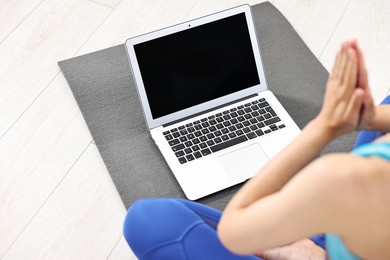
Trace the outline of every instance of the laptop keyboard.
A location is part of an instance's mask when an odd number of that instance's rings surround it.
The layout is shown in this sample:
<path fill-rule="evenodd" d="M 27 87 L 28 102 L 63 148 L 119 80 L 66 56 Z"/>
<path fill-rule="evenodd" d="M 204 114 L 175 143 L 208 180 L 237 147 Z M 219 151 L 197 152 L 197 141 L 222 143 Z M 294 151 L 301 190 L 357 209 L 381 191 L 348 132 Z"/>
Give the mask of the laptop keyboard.
<path fill-rule="evenodd" d="M 229 147 L 272 132 L 285 127 L 282 123 L 280 119 L 264 97 L 262 98 L 236 107 L 195 121 L 164 132 L 163 133 L 170 146 L 181 164 L 187 163 Z"/>

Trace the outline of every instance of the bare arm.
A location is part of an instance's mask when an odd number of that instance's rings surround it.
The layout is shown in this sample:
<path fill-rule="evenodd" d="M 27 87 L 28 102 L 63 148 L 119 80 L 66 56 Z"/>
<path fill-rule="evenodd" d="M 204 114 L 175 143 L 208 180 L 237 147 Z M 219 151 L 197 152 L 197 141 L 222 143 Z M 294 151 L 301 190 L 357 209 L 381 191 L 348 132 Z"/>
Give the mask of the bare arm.
<path fill-rule="evenodd" d="M 302 228 L 310 219 L 308 213 L 296 218 L 295 227 L 288 226 L 278 226 L 281 220 L 287 222 L 287 216 L 293 213 L 289 210 L 301 210 L 308 211 L 305 206 L 310 206 L 310 211 L 318 218 L 313 196 L 305 197 L 312 193 L 315 194 L 313 186 L 305 184 L 306 189 L 303 197 L 290 194 L 286 197 L 283 186 L 295 175 L 310 172 L 316 172 L 316 164 L 309 164 L 322 148 L 333 139 L 356 128 L 359 122 L 359 113 L 362 106 L 364 90 L 356 88 L 358 71 L 356 53 L 350 45 L 344 44 L 336 59 L 335 65 L 329 79 L 323 107 L 318 117 L 305 127 L 299 137 L 270 162 L 235 195 L 226 208 L 218 227 L 218 234 L 222 242 L 229 248 L 239 253 L 253 253 L 259 250 L 290 243 L 297 239 L 313 234 L 321 229 L 317 226 Z M 319 187 L 315 189 L 316 193 L 322 184 L 318 183 Z M 263 238 L 260 234 L 264 234 Z"/>
<path fill-rule="evenodd" d="M 390 132 L 390 105 L 384 105 L 382 106 L 376 106 L 375 109 L 375 114 L 370 124 L 365 127 L 366 130 L 373 130 L 383 132 Z"/>

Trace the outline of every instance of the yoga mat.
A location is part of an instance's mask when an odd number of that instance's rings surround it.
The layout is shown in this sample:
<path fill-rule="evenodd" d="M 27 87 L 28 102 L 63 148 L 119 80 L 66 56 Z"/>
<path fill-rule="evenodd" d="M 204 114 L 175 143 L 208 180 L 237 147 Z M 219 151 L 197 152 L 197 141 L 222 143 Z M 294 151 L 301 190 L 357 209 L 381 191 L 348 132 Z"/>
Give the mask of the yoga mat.
<path fill-rule="evenodd" d="M 120 45 L 59 62 L 59 66 L 71 89 L 106 166 L 127 209 L 136 200 L 147 197 L 185 197 L 183 193 L 151 137 L 146 126 L 124 46 Z M 281 13 L 269 2 L 252 6 L 253 14 L 269 88 L 277 97 L 301 129 L 320 111 L 328 73 L 312 53 Z M 233 195 L 241 185 L 232 187 L 198 200 L 202 203 L 222 210 Z M 324 153 L 335 151 L 348 151 L 352 149 L 356 133 L 337 140 L 328 146 Z"/>

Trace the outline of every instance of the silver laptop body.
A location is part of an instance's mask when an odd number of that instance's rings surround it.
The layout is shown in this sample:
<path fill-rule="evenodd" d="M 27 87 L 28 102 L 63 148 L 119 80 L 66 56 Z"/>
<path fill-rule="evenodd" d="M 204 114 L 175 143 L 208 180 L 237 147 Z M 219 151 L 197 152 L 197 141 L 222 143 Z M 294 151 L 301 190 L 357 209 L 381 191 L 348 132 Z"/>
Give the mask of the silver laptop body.
<path fill-rule="evenodd" d="M 249 5 L 244 5 L 128 39 L 125 44 L 147 125 L 152 137 L 168 164 L 188 199 L 195 200 L 240 183 L 254 176 L 268 160 L 274 156 L 300 133 L 300 130 L 267 86 L 266 80 L 255 30 Z"/>

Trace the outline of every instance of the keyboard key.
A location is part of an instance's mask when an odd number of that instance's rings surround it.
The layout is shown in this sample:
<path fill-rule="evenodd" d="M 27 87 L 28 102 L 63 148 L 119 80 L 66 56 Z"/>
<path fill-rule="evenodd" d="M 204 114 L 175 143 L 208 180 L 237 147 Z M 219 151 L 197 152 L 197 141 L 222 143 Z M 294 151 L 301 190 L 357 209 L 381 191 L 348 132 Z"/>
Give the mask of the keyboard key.
<path fill-rule="evenodd" d="M 238 120 L 237 119 L 233 119 L 230 121 L 233 125 L 234 124 L 238 123 Z"/>
<path fill-rule="evenodd" d="M 182 135 L 186 135 L 188 133 L 187 130 L 183 129 L 185 130 L 180 130 L 180 134 Z"/>
<path fill-rule="evenodd" d="M 237 111 L 237 108 L 233 108 L 229 110 L 232 112 Z"/>
<path fill-rule="evenodd" d="M 217 130 L 218 129 L 214 126 L 210 126 L 212 127 L 209 127 L 209 131 L 213 132 Z"/>
<path fill-rule="evenodd" d="M 201 154 L 204 156 L 211 154 L 211 150 L 207 148 L 208 149 L 205 149 L 201 150 Z"/>
<path fill-rule="evenodd" d="M 194 127 L 190 127 L 186 130 L 190 133 L 192 133 L 196 130 L 195 129 Z"/>
<path fill-rule="evenodd" d="M 256 105 L 255 105 L 251 106 L 252 111 L 253 110 L 256 110 L 260 108 Z"/>
<path fill-rule="evenodd" d="M 255 118 L 254 118 L 253 118 L 248 121 L 252 124 L 254 124 L 258 122 Z"/>
<path fill-rule="evenodd" d="M 251 102 L 253 104 L 257 104 L 259 102 L 256 100 Z"/>
<path fill-rule="evenodd" d="M 207 147 L 206 143 L 200 143 L 199 146 L 202 150 L 203 149 Z"/>
<path fill-rule="evenodd" d="M 209 119 L 214 119 L 215 117 L 216 116 L 212 115 L 207 118 Z"/>
<path fill-rule="evenodd" d="M 225 115 L 223 116 L 224 120 L 228 120 L 231 119 L 230 115 Z"/>
<path fill-rule="evenodd" d="M 179 151 L 174 154 L 178 157 L 181 157 L 185 155 L 186 154 L 182 151 Z"/>
<path fill-rule="evenodd" d="M 261 102 L 265 101 L 265 98 L 262 98 L 257 101 Z"/>
<path fill-rule="evenodd" d="M 234 118 L 238 116 L 239 115 L 235 112 L 231 113 L 230 116 Z"/>
<path fill-rule="evenodd" d="M 225 113 L 225 115 L 230 113 L 230 111 L 228 110 L 226 110 L 222 112 L 224 115 Z"/>
<path fill-rule="evenodd" d="M 172 150 L 175 152 L 181 150 L 185 148 L 184 144 L 179 144 L 177 145 L 172 147 Z"/>
<path fill-rule="evenodd" d="M 192 140 L 193 144 L 199 144 L 200 143 L 199 139 L 196 138 Z"/>
<path fill-rule="evenodd" d="M 243 110 L 247 113 L 252 112 L 252 109 L 248 107 Z"/>
<path fill-rule="evenodd" d="M 244 115 L 245 119 L 251 119 L 252 117 L 252 115 L 250 114 L 246 114 Z"/>
<path fill-rule="evenodd" d="M 256 125 L 260 128 L 265 127 L 265 124 L 262 122 L 261 122 Z"/>
<path fill-rule="evenodd" d="M 237 118 L 239 122 L 241 122 L 245 120 L 246 119 L 242 116 L 241 116 Z"/>
<path fill-rule="evenodd" d="M 197 157 L 197 159 L 203 156 L 201 154 L 200 152 L 195 152 L 194 155 L 196 159 Z"/>
<path fill-rule="evenodd" d="M 246 126 L 243 130 L 244 133 L 246 133 L 250 132 L 250 129 L 247 127 Z"/>
<path fill-rule="evenodd" d="M 211 125 L 207 122 L 203 122 L 201 125 L 206 128 L 207 127 L 208 127 Z"/>
<path fill-rule="evenodd" d="M 207 140 L 206 136 L 200 136 L 199 139 L 202 143 L 203 142 L 207 141 Z"/>
<path fill-rule="evenodd" d="M 229 130 L 225 128 L 221 130 L 222 134 L 226 134 L 230 131 Z"/>
<path fill-rule="evenodd" d="M 186 159 L 189 161 L 191 161 L 195 159 L 193 155 L 191 154 L 190 154 L 186 156 Z"/>
<path fill-rule="evenodd" d="M 192 142 L 190 141 L 188 141 L 184 143 L 186 147 L 188 147 L 192 146 Z"/>
<path fill-rule="evenodd" d="M 195 152 L 200 150 L 200 147 L 198 145 L 194 145 L 192 148 L 193 151 Z"/>
<path fill-rule="evenodd" d="M 244 126 L 240 123 L 239 123 L 234 126 L 238 129 L 244 128 L 242 127 Z"/>
<path fill-rule="evenodd" d="M 240 109 L 243 109 L 244 107 L 245 106 L 241 105 L 236 108 Z"/>
<path fill-rule="evenodd" d="M 195 138 L 194 134 L 188 134 L 187 137 L 189 140 L 194 139 Z"/>
<path fill-rule="evenodd" d="M 265 120 L 263 116 L 258 116 L 256 119 L 260 122 Z"/>
<path fill-rule="evenodd" d="M 209 121 L 210 125 L 215 125 L 217 123 L 216 120 L 213 119 Z"/>
<path fill-rule="evenodd" d="M 203 128 L 202 127 L 200 124 L 198 124 L 194 126 L 195 130 L 199 130 Z"/>
<path fill-rule="evenodd" d="M 269 103 L 265 101 L 266 102 L 263 102 L 257 105 L 260 107 L 261 108 L 262 108 L 270 105 L 269 104 Z"/>
<path fill-rule="evenodd" d="M 248 103 L 244 104 L 244 107 L 248 107 L 251 106 L 251 103 Z"/>
<path fill-rule="evenodd" d="M 266 119 L 270 119 L 272 116 L 268 113 L 264 115 L 265 120 Z"/>
<path fill-rule="evenodd" d="M 223 124 L 220 123 L 216 125 L 217 130 L 218 129 L 222 129 L 223 128 Z"/>
<path fill-rule="evenodd" d="M 279 129 L 276 125 L 270 125 L 270 129 L 273 131 L 275 131 Z"/>
<path fill-rule="evenodd" d="M 194 123 L 189 123 L 184 126 L 188 127 L 191 127 L 193 124 Z"/>
<path fill-rule="evenodd" d="M 249 138 L 247 139 L 252 139 L 257 137 L 257 135 L 253 132 L 249 132 L 251 133 L 247 133 L 246 136 Z"/>
<path fill-rule="evenodd" d="M 199 131 L 198 131 L 193 134 L 197 137 L 198 137 L 202 135 L 203 134 Z"/>
<path fill-rule="evenodd" d="M 183 125 L 177 128 L 180 130 L 185 129 L 185 126 Z"/>
<path fill-rule="evenodd" d="M 264 114 L 268 112 L 264 109 L 260 109 L 259 112 L 259 113 L 263 115 Z"/>
<path fill-rule="evenodd" d="M 203 118 L 199 121 L 204 122 L 208 120 L 209 119 L 205 118 Z"/>
<path fill-rule="evenodd" d="M 187 154 L 193 153 L 192 152 L 191 148 L 187 148 L 183 150 L 185 151 L 184 152 Z"/>
<path fill-rule="evenodd" d="M 285 125 L 283 124 L 281 125 L 279 125 L 279 129 L 281 129 L 285 127 Z"/>
<path fill-rule="evenodd" d="M 233 132 L 232 132 L 227 135 L 231 138 L 235 138 L 236 136 L 237 135 Z"/>
<path fill-rule="evenodd" d="M 241 136 L 227 141 L 216 145 L 209 148 L 214 152 L 216 152 L 231 146 L 241 143 L 249 139 L 244 135 L 241 135 Z"/>
<path fill-rule="evenodd" d="M 226 127 L 230 126 L 231 125 L 230 121 L 226 121 L 222 123 L 224 124 L 223 125 Z"/>
<path fill-rule="evenodd" d="M 249 121 L 245 121 L 241 123 L 245 126 L 249 126 L 251 123 Z"/>
<path fill-rule="evenodd" d="M 168 141 L 173 139 L 173 136 L 169 134 L 165 136 L 166 140 Z"/>
<path fill-rule="evenodd" d="M 183 164 L 187 162 L 187 160 L 183 157 L 182 157 L 178 159 L 181 164 Z"/>
<path fill-rule="evenodd" d="M 230 129 L 228 130 L 232 132 L 236 130 L 237 130 L 235 126 L 231 126 L 227 129 Z"/>
<path fill-rule="evenodd" d="M 209 132 L 209 130 L 207 129 L 203 129 L 200 131 L 204 134 L 208 134 Z"/>
<path fill-rule="evenodd" d="M 216 121 L 219 123 L 223 122 L 225 120 L 221 117 L 217 117 L 219 118 L 216 118 Z"/>
<path fill-rule="evenodd" d="M 242 130 L 238 130 L 235 132 L 237 135 L 238 136 L 243 135 L 244 134 Z"/>
<path fill-rule="evenodd" d="M 207 134 L 207 138 L 210 139 L 216 138 L 215 137 L 213 133 L 209 133 L 211 134 Z"/>
<path fill-rule="evenodd" d="M 186 142 L 188 140 L 187 137 L 183 136 L 178 139 L 182 142 Z"/>
<path fill-rule="evenodd" d="M 208 146 L 211 146 L 215 144 L 213 140 L 209 140 L 206 142 Z"/>
<path fill-rule="evenodd" d="M 217 117 L 221 117 L 222 115 L 222 113 L 217 113 L 216 115 Z"/>
<path fill-rule="evenodd" d="M 180 143 L 180 140 L 178 139 L 174 139 L 168 142 L 170 146 L 173 146 Z"/>
<path fill-rule="evenodd" d="M 216 144 L 223 142 L 222 141 L 222 139 L 218 137 L 219 138 L 215 138 L 214 141 Z"/>
<path fill-rule="evenodd" d="M 176 132 L 179 130 L 176 128 L 174 128 L 170 130 L 171 133 Z"/>
<path fill-rule="evenodd" d="M 221 131 L 215 131 L 214 134 L 216 137 L 221 136 L 222 135 Z"/>
<path fill-rule="evenodd" d="M 221 136 L 221 139 L 224 141 L 228 140 L 230 138 L 226 135 L 222 135 L 224 136 Z"/>
<path fill-rule="evenodd" d="M 250 128 L 253 132 L 254 131 L 258 129 L 259 128 L 255 125 L 251 125 Z"/>
<path fill-rule="evenodd" d="M 271 131 L 272 130 L 268 129 L 263 132 L 266 134 L 271 133 Z"/>
<path fill-rule="evenodd" d="M 178 138 L 180 135 L 180 133 L 179 132 L 175 132 L 172 134 L 174 138 Z"/>
<path fill-rule="evenodd" d="M 259 136 L 265 135 L 264 134 L 262 130 L 261 130 L 257 130 L 255 133 Z"/>
<path fill-rule="evenodd" d="M 239 115 L 242 115 L 246 113 L 242 110 L 240 110 L 236 113 Z"/>
<path fill-rule="evenodd" d="M 201 121 L 198 120 L 194 121 L 195 126 L 196 124 L 200 124 L 200 122 Z"/>
<path fill-rule="evenodd" d="M 171 132 L 170 131 L 167 131 L 163 132 L 163 135 L 167 135 Z"/>
<path fill-rule="evenodd" d="M 274 124 L 281 121 L 279 117 L 275 117 L 273 118 L 272 118 L 263 122 L 267 125 L 269 125 Z"/>
<path fill-rule="evenodd" d="M 260 116 L 258 115 L 260 114 L 256 111 L 255 111 L 250 114 L 254 117 Z"/>

